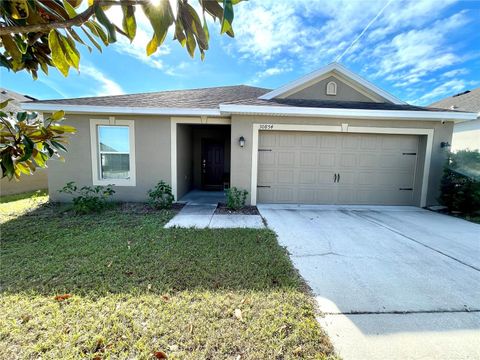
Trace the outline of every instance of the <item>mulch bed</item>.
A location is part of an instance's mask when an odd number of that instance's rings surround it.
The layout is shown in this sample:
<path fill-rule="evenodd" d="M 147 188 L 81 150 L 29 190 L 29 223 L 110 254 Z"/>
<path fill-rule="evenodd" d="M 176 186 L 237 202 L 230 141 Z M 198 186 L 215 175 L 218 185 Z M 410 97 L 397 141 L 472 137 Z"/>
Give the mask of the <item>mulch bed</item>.
<path fill-rule="evenodd" d="M 119 204 L 119 205 L 122 211 L 128 213 L 146 214 L 160 212 L 163 210 L 156 209 L 152 207 L 146 203 L 138 203 L 127 202 Z M 172 203 L 172 207 L 170 210 L 175 213 L 177 213 L 183 208 L 185 204 L 181 203 L 174 203 L 173 205 Z"/>
<path fill-rule="evenodd" d="M 225 203 L 219 203 L 216 209 L 215 214 L 220 215 L 260 215 L 260 214 L 256 206 L 244 206 L 244 207 L 240 209 L 235 211 L 227 208 Z"/>

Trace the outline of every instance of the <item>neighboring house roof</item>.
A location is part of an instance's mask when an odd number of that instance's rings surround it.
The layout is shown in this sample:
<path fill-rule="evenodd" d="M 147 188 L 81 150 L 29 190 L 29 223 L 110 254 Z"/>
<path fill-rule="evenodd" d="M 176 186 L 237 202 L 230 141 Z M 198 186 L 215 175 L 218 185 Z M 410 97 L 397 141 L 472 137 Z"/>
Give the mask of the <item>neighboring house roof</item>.
<path fill-rule="evenodd" d="M 45 100 L 37 101 L 38 103 L 47 104 L 72 105 L 105 106 L 136 107 L 161 108 L 218 108 L 221 103 L 229 102 L 252 98 L 256 98 L 271 90 L 262 88 L 242 85 L 230 86 L 181 90 L 131 94 L 123 95 L 75 98 L 67 99 Z"/>
<path fill-rule="evenodd" d="M 13 99 L 13 100 L 9 102 L 7 106 L 1 111 L 7 112 L 11 112 L 15 113 L 21 111 L 22 109 L 20 103 L 28 101 L 36 100 L 36 99 L 32 97 L 27 95 L 23 95 L 7 89 L 5 88 L 0 88 L 0 103 L 9 99 Z"/>
<path fill-rule="evenodd" d="M 475 112 L 480 114 L 480 87 L 473 90 L 468 90 L 463 92 L 441 100 L 433 103 L 430 106 L 438 108 L 453 110 L 458 110 L 462 111 Z"/>

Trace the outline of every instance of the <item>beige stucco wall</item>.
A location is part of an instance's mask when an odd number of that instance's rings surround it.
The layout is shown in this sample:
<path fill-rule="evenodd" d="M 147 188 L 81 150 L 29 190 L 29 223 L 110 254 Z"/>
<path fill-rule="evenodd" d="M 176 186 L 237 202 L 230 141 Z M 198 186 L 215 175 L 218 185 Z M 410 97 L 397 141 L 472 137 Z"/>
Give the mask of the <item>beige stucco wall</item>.
<path fill-rule="evenodd" d="M 231 160 L 231 185 L 250 191 L 252 166 L 252 145 L 253 123 L 288 124 L 329 125 L 339 125 L 347 123 L 351 126 L 356 126 L 413 128 L 434 129 L 433 147 L 431 161 L 427 199 L 427 205 L 432 205 L 437 203 L 438 192 L 444 164 L 446 160 L 446 151 L 439 146 L 442 141 L 451 141 L 453 129 L 453 123 L 448 122 L 442 125 L 440 122 L 420 121 L 412 121 L 404 120 L 400 121 L 378 120 L 372 120 L 313 118 L 258 116 L 248 116 L 232 115 L 232 128 L 231 135 L 232 139 Z M 246 142 L 244 149 L 237 146 L 234 141 L 241 136 L 245 136 Z"/>
<path fill-rule="evenodd" d="M 177 194 L 179 200 L 180 198 L 191 189 L 193 181 L 193 156 L 192 152 L 193 146 L 192 128 L 190 125 L 178 124 L 177 129 L 177 160 L 178 158 L 177 167 Z"/>
<path fill-rule="evenodd" d="M 116 119 L 134 120 L 136 175 L 136 186 L 115 186 L 115 199 L 129 201 L 145 201 L 147 197 L 146 193 L 161 179 L 171 184 L 171 169 L 170 165 L 171 143 L 171 125 L 169 117 L 153 116 L 117 116 Z M 90 119 L 108 119 L 108 116 L 92 115 L 67 115 L 66 123 L 77 128 L 77 133 L 72 136 L 68 147 L 69 151 L 64 156 L 66 162 L 51 161 L 49 167 L 49 193 L 52 201 L 69 201 L 72 197 L 58 192 L 68 181 L 75 181 L 77 185 L 82 185 L 92 186 L 92 166 L 90 136 Z"/>
<path fill-rule="evenodd" d="M 480 150 L 480 118 L 473 121 L 462 122 L 455 125 L 454 130 L 452 141 L 452 151 L 465 150 Z"/>
<path fill-rule="evenodd" d="M 290 95 L 286 96 L 286 98 L 297 99 L 320 100 L 350 101 L 369 102 L 374 101 L 369 97 L 368 97 L 354 89 L 350 86 L 336 77 L 331 76 L 327 78 L 301 90 Z M 326 95 L 326 86 L 329 81 L 333 81 L 337 83 L 337 95 L 333 96 L 330 95 Z"/>
<path fill-rule="evenodd" d="M 29 176 L 22 174 L 19 181 L 11 180 L 11 181 L 6 178 L 0 179 L 0 196 L 7 195 L 18 194 L 31 191 L 42 189 L 47 189 L 48 185 L 48 169 L 37 168 L 34 174 Z"/>

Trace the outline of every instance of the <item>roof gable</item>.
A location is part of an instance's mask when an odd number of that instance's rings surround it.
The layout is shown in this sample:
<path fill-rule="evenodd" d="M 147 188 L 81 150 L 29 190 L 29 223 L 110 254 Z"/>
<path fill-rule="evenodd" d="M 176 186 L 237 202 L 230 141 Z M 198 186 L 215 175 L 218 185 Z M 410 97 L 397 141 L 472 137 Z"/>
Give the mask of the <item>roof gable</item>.
<path fill-rule="evenodd" d="M 396 104 L 406 104 L 387 92 L 379 88 L 346 68 L 338 63 L 332 63 L 318 70 L 259 97 L 259 99 L 268 100 L 276 98 L 300 98 L 307 95 L 307 99 L 312 99 L 312 94 L 316 92 L 317 94 L 325 94 L 324 83 L 326 79 L 333 77 L 339 82 L 341 86 L 347 86 L 350 98 L 341 98 L 340 100 L 360 101 L 381 102 L 386 102 Z M 323 86 L 322 89 L 315 89 L 321 82 Z M 325 100 L 321 95 L 314 100 Z M 338 100 L 334 96 L 332 100 Z"/>

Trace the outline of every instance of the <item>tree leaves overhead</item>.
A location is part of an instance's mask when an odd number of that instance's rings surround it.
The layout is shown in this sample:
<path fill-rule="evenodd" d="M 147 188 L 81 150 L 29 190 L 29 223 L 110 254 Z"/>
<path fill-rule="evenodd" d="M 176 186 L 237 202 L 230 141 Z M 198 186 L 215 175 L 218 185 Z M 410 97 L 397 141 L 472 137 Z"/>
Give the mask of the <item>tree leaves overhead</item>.
<path fill-rule="evenodd" d="M 34 112 L 18 112 L 16 115 L 12 113 L 8 114 L 2 111 L 7 105 L 10 100 L 0 103 L 0 159 L 1 177 L 20 179 L 21 174 L 29 175 L 33 173 L 37 167 L 46 167 L 47 160 L 54 156 L 62 159 L 58 151 L 66 151 L 66 147 L 68 136 L 76 131 L 74 127 L 63 124 L 64 116 L 64 111 L 59 111 L 54 113 L 48 118 L 43 120 Z M 57 43 L 61 42 L 53 29 L 50 35 L 54 37 Z"/>
<path fill-rule="evenodd" d="M 173 26 L 173 37 L 193 58 L 197 48 L 203 61 L 210 37 L 206 16 L 220 23 L 220 33 L 233 37 L 234 6 L 242 0 L 199 0 L 201 15 L 185 0 L 57 0 L 53 1 L 39 0 L 0 0 L 0 66 L 15 71 L 28 71 L 35 80 L 39 69 L 48 74 L 49 67 L 56 67 L 64 76 L 68 75 L 70 67 L 79 69 L 80 53 L 77 48 L 79 44 L 91 51 L 93 46 L 101 52 L 103 47 L 116 42 L 118 35 L 127 37 L 132 42 L 137 34 L 137 23 L 136 14 L 139 8 L 144 12 L 150 23 L 152 30 L 152 38 L 145 46 L 147 55 L 153 55 L 164 42 L 170 30 Z M 116 6 L 122 7 L 122 24 L 114 23 L 109 9 Z M 176 5 L 173 10 L 171 4 L 175 1 Z M 77 32 L 78 26 L 83 31 Z"/>

